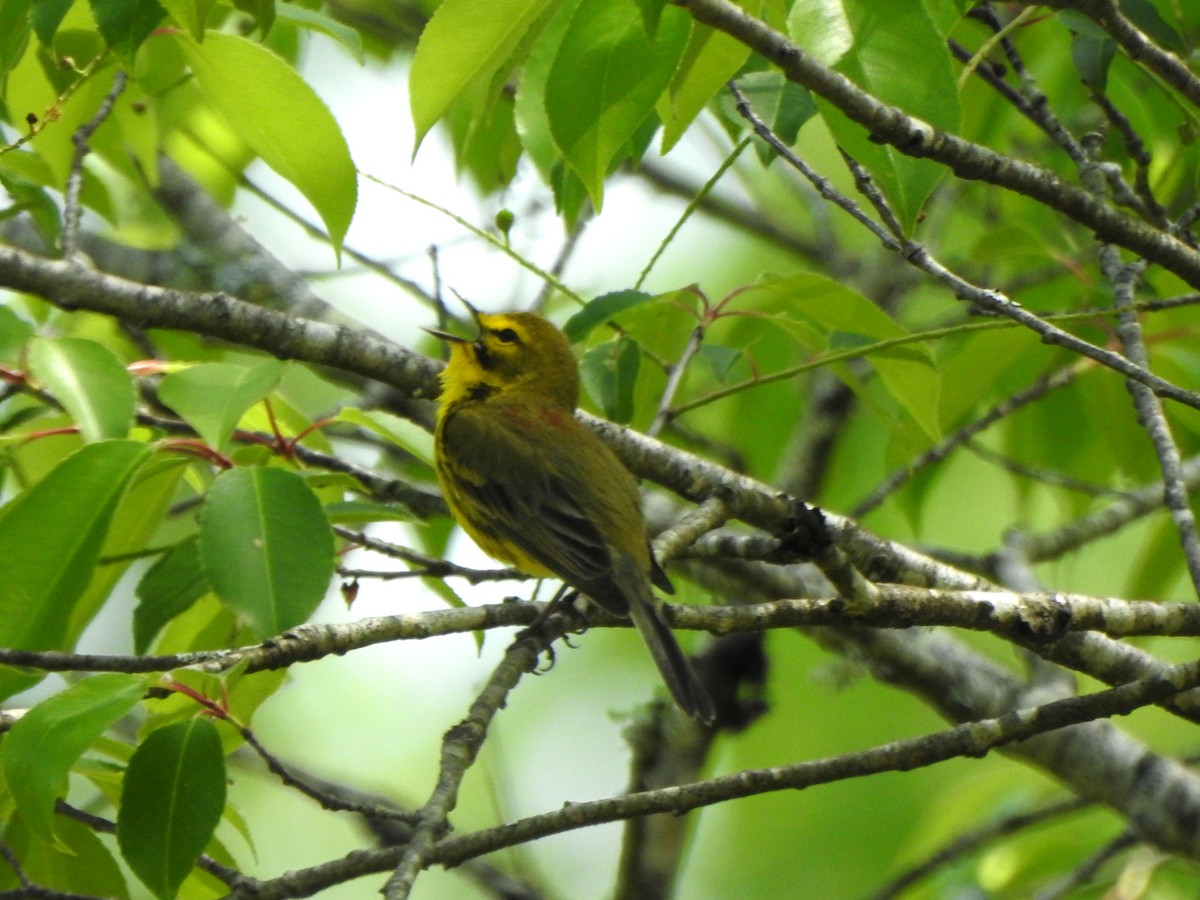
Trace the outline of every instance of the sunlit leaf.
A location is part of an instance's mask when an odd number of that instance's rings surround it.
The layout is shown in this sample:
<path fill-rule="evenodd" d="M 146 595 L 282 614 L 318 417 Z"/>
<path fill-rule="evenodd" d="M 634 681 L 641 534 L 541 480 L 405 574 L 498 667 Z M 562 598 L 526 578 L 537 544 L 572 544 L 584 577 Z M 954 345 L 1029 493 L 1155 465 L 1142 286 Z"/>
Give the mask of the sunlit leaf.
<path fill-rule="evenodd" d="M 41 702 L 16 721 L 0 746 L 0 758 L 7 783 L 22 817 L 34 833 L 47 842 L 55 841 L 55 800 L 64 795 L 67 775 L 72 765 L 107 728 L 131 710 L 142 697 L 147 687 L 147 678 L 114 673 L 94 675 Z"/>
<path fill-rule="evenodd" d="M 210 32 L 202 45 L 180 32 L 173 35 L 204 94 L 243 141 L 271 167 L 305 196 L 322 218 L 335 248 L 339 250 L 357 203 L 357 174 L 343 134 L 326 105 L 294 69 L 264 46 L 234 35 Z"/>
<path fill-rule="evenodd" d="M 448 0 L 439 5 L 422 32 L 409 76 L 409 94 L 418 147 L 430 128 L 443 117 L 454 102 L 473 87 L 488 83 L 528 35 L 529 31 L 558 0 Z"/>
<path fill-rule="evenodd" d="M 78 424 L 85 440 L 91 442 L 126 437 L 133 422 L 135 402 L 134 382 L 120 361 L 108 348 L 94 341 L 77 338 L 36 339 L 31 346 L 29 363 L 35 378 L 45 385 Z"/>
<path fill-rule="evenodd" d="M 87 588 L 118 503 L 130 480 L 150 455 L 150 448 L 137 442 L 107 441 L 86 446 L 55 467 L 38 484 L 0 508 L 0 600 L 0 646 L 38 650 L 61 649 L 76 604 Z M 0 668 L 0 697 L 5 697 L 39 680 L 40 676 Z"/>
<path fill-rule="evenodd" d="M 653 111 L 656 100 L 669 83 L 690 32 L 690 18 L 679 9 L 664 8 L 655 40 L 649 41 L 640 19 L 630 15 L 627 0 L 599 0 L 579 5 L 557 54 L 546 88 L 545 101 L 552 134 L 567 163 L 585 185 L 596 209 L 601 208 L 604 178 Z"/>
<path fill-rule="evenodd" d="M 226 363 L 203 363 L 164 376 L 159 391 L 159 398 L 184 419 L 210 447 L 220 450 L 225 449 L 234 429 L 247 410 L 275 389 L 283 372 L 283 364 L 273 359 L 249 367 Z"/>

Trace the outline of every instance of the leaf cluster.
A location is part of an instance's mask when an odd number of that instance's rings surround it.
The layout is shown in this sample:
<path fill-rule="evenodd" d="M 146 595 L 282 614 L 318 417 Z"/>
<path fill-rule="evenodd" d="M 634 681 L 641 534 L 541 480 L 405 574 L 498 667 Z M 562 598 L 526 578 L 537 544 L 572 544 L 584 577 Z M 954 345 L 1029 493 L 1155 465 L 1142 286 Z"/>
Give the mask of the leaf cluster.
<path fill-rule="evenodd" d="M 483 200 L 469 216 L 420 191 L 389 190 L 389 228 L 418 206 L 445 214 L 472 247 L 544 287 L 536 302 L 577 345 L 589 411 L 582 414 L 653 491 L 658 550 L 691 605 L 667 610 L 678 626 L 710 633 L 698 663 L 721 710 L 712 732 L 655 703 L 628 716 L 629 790 L 562 807 L 588 788 L 562 788 L 538 815 L 496 814 L 469 775 L 500 727 L 538 717 L 516 736 L 530 765 L 510 790 L 538 798 L 563 759 L 621 756 L 587 730 L 609 709 L 650 690 L 601 615 L 576 654 L 553 640 L 577 625 L 529 600 L 468 606 L 458 591 L 517 575 L 460 564 L 429 458 L 436 361 L 340 314 L 229 210 L 255 160 L 270 166 L 323 222 L 306 228 L 328 259 L 361 267 L 379 319 L 453 327 L 438 271 L 365 255 L 350 238 L 360 174 L 305 48 L 334 47 L 346 67 L 411 43 L 372 5 L 166 0 L 0 0 L 0 472 L 0 700 L 15 710 L 0 741 L 0 887 L 52 896 L 306 896 L 374 873 L 391 898 L 406 897 L 432 866 L 464 864 L 450 890 L 509 896 L 548 890 L 520 857 L 495 864 L 481 855 L 603 822 L 626 822 L 617 894 L 646 897 L 701 883 L 756 896 L 895 894 L 909 886 L 1014 896 L 1144 879 L 1149 891 L 1181 896 L 1200 856 L 1200 781 L 1191 769 L 1199 673 L 1178 638 L 1197 634 L 1200 546 L 1191 501 L 1200 480 L 1198 364 L 1200 9 L 1172 0 L 1061 0 L 1043 7 L 948 0 L 454 0 L 390 10 L 420 28 L 407 73 L 416 152 L 431 154 L 438 127 Z M 473 657 L 454 664 L 454 728 L 441 719 L 385 753 L 407 780 L 384 798 L 298 770 L 303 747 L 255 718 L 300 662 L 350 663 L 369 646 L 471 634 L 492 671 Z M 276 867 L 257 864 L 237 780 L 264 765 L 275 779 L 273 799 L 299 797 L 368 826 L 373 840 Z M 414 720 L 442 701 L 423 670 L 395 680 L 367 721 L 391 721 L 398 695 Z M 642 233 L 633 252 L 590 242 L 593 225 L 637 235 L 644 211 L 674 214 L 659 243 Z M 417 578 L 435 595 L 438 608 L 360 617 L 360 591 L 397 606 Z M 113 617 L 121 623 L 114 653 L 82 652 Z M 331 726 L 339 759 L 357 760 L 350 733 Z M 550 658 L 547 694 L 527 686 Z M 1015 761 L 975 760 L 999 747 Z M 1137 712 L 1118 729 L 1096 721 Z M 386 291 L 407 292 L 401 316 Z M 689 826 L 698 851 L 683 864 Z"/>

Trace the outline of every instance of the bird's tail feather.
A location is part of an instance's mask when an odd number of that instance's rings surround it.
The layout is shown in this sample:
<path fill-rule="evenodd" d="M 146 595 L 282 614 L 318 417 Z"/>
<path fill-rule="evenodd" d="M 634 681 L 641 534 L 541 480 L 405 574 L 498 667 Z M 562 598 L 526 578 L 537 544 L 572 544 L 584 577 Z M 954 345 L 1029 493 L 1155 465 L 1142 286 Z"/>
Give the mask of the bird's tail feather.
<path fill-rule="evenodd" d="M 711 724 L 716 716 L 711 699 L 695 673 L 665 620 L 661 610 L 652 597 L 644 599 L 636 597 L 629 600 L 630 616 L 642 637 L 674 700 L 683 711 L 707 724 Z"/>

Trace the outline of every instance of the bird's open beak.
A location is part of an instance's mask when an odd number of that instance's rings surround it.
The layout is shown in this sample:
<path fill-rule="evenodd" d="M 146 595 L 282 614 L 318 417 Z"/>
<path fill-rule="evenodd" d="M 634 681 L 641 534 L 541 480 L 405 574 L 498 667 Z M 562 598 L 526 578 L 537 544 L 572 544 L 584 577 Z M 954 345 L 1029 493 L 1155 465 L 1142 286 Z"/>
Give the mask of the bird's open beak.
<path fill-rule="evenodd" d="M 451 344 L 456 344 L 469 343 L 469 339 L 448 333 L 440 330 L 428 328 L 422 328 L 425 332 L 444 342 Z"/>
<path fill-rule="evenodd" d="M 423 328 L 423 330 L 442 341 L 451 344 L 458 344 L 471 343 L 472 339 L 458 336 L 437 329 Z M 478 327 L 480 312 L 460 295 L 455 291 L 456 298 L 469 310 Z"/>

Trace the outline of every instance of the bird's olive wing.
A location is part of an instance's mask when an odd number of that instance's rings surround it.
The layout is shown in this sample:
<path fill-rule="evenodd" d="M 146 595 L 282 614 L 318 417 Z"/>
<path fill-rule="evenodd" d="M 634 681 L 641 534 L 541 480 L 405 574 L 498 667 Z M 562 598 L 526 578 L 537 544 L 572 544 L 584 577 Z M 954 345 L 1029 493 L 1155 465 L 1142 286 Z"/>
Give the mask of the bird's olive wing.
<path fill-rule="evenodd" d="M 512 427 L 497 416 L 466 409 L 457 412 L 443 424 L 444 451 L 459 472 L 459 490 L 471 507 L 469 513 L 479 529 L 519 548 L 522 553 L 566 582 L 608 607 L 612 591 L 610 546 L 594 515 L 585 508 L 596 492 L 579 466 L 570 461 L 577 456 L 554 446 L 556 439 Z M 625 611 L 618 599 L 616 613 Z"/>

